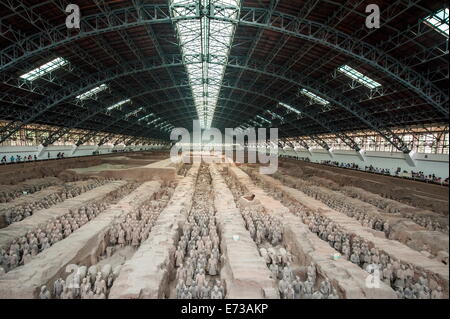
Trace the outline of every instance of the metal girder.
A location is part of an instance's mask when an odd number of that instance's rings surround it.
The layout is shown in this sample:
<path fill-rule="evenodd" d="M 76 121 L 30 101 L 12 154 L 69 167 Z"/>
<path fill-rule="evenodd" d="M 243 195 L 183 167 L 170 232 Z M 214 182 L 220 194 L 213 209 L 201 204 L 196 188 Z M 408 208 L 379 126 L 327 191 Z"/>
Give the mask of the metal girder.
<path fill-rule="evenodd" d="M 97 86 L 100 82 L 103 83 L 107 80 L 110 81 L 121 77 L 128 74 L 141 73 L 143 70 L 148 71 L 160 69 L 168 67 L 178 66 L 182 66 L 183 62 L 181 56 L 178 55 L 170 57 L 171 65 L 160 64 L 159 59 L 147 59 L 144 61 L 139 60 L 134 62 L 114 67 L 106 71 L 106 70 L 95 73 L 88 77 L 82 78 L 78 81 L 61 89 L 46 97 L 25 113 L 21 119 L 22 125 L 12 125 L 0 130 L 0 141 L 3 141 L 19 129 L 23 125 L 30 123 L 38 117 L 54 106 L 68 99 L 76 96 L 84 92 Z"/>
<path fill-rule="evenodd" d="M 279 70 L 278 67 L 273 64 L 267 65 L 261 65 L 256 61 L 252 61 L 250 65 L 244 66 L 248 71 L 265 73 L 267 76 L 276 77 L 283 81 L 305 88 L 320 96 L 324 96 L 328 101 L 345 109 L 361 120 L 369 127 L 378 132 L 398 149 L 403 152 L 409 152 L 400 138 L 393 133 L 389 129 L 385 127 L 358 105 L 344 95 L 338 92 L 318 81 L 312 78 L 304 78 L 303 74 L 290 71 L 284 72 Z M 230 57 L 227 65 L 242 69 L 244 63 L 237 58 Z M 280 73 L 284 73 L 284 75 L 277 75 Z"/>
<path fill-rule="evenodd" d="M 252 61 L 250 66 L 245 63 L 241 57 L 229 57 L 227 67 L 243 68 L 253 72 L 265 74 L 307 89 L 320 96 L 324 96 L 333 103 L 342 107 L 360 119 L 371 128 L 378 132 L 397 148 L 405 153 L 409 151 L 398 137 L 388 129 L 383 127 L 382 123 L 379 123 L 355 103 L 338 92 L 311 78 L 304 79 L 302 75 L 295 72 L 280 71 L 278 66 L 272 64 L 270 65 L 258 64 L 258 61 Z M 39 103 L 31 109 L 31 116 L 24 120 L 22 125 L 29 123 L 55 105 L 64 101 L 98 85 L 126 75 L 157 69 L 163 67 L 165 68 L 182 65 L 182 61 L 180 56 L 171 56 L 170 60 L 173 64 L 163 65 L 157 65 L 153 59 L 147 61 L 130 62 L 129 64 L 114 67 L 108 70 L 104 70 L 81 80 L 68 87 L 56 92 Z M 12 135 L 16 131 L 20 129 L 20 125 L 11 126 L 15 128 L 8 127 L 0 130 L 0 133 L 5 132 L 2 136 L 0 140 L 1 141 Z M 215 63 L 214 58 L 210 63 Z M 306 111 L 306 115 L 310 114 Z"/>
<path fill-rule="evenodd" d="M 425 99 L 439 111 L 448 118 L 449 111 L 446 105 L 449 99 L 447 94 L 438 88 L 420 74 L 408 67 L 402 64 L 394 58 L 386 54 L 381 50 L 369 44 L 352 37 L 335 29 L 327 27 L 320 23 L 297 18 L 293 16 L 278 12 L 270 12 L 266 9 L 254 8 L 241 8 L 241 17 L 237 20 L 225 17 L 220 14 L 221 8 L 214 8 L 217 10 L 212 12 L 210 18 L 224 21 L 228 21 L 242 25 L 257 27 L 261 27 L 282 33 L 290 34 L 296 37 L 317 43 L 336 50 L 363 62 L 387 74 L 391 77 L 417 93 Z M 268 14 L 273 16 L 268 23 L 264 23 Z M 318 29 L 322 30 L 313 36 L 314 31 Z"/>
<path fill-rule="evenodd" d="M 171 23 L 175 20 L 170 17 L 169 9 L 168 5 L 160 5 L 146 4 L 146 5 L 127 7 L 111 11 L 110 15 L 98 14 L 81 17 L 80 26 L 80 32 L 68 33 L 66 25 L 64 24 L 46 29 L 41 32 L 25 38 L 0 51 L 0 72 L 27 59 L 28 58 L 76 40 L 108 32 L 130 28 L 147 24 L 164 23 Z M 38 16 L 30 7 L 27 13 L 33 20 L 33 16 Z M 198 18 L 197 14 L 192 16 L 181 17 L 178 19 L 193 19 Z M 19 6 L 24 9 L 27 9 L 27 5 L 20 2 Z"/>
<path fill-rule="evenodd" d="M 218 6 L 212 6 L 209 11 L 208 18 L 235 23 L 242 25 L 263 28 L 290 35 L 320 44 L 357 59 L 387 74 L 424 98 L 448 119 L 448 95 L 437 87 L 422 75 L 408 67 L 378 48 L 337 30 L 316 22 L 282 13 L 258 8 L 241 8 L 241 15 L 239 19 L 232 19 L 223 14 L 225 8 Z M 81 32 L 73 34 L 65 34 L 61 32 L 66 26 L 60 26 L 32 36 L 9 47 L 0 52 L 0 71 L 29 57 L 83 37 L 145 24 L 156 23 L 172 23 L 167 5 L 142 5 L 110 11 L 111 15 L 105 18 L 103 14 L 82 17 Z M 176 19 L 199 19 L 200 17 L 197 13 L 197 5 L 191 9 L 192 15 L 180 17 Z M 314 30 L 322 30 L 315 34 Z M 266 18 L 270 13 L 271 19 Z"/>
<path fill-rule="evenodd" d="M 283 139 L 284 138 L 280 139 L 282 141 L 294 150 L 295 149 L 295 145 L 291 142 L 285 138 Z M 304 141 L 302 139 L 298 139 L 298 141 L 305 149 L 309 150 L 310 148 L 308 144 Z"/>
<path fill-rule="evenodd" d="M 62 136 L 69 129 L 80 125 L 84 122 L 91 118 L 96 114 L 101 113 L 103 109 L 96 109 L 92 114 L 88 114 L 80 119 L 78 119 L 70 124 L 66 123 L 64 125 L 65 127 L 55 132 L 47 139 L 46 144 L 52 144 Z M 170 99 L 161 103 L 146 105 L 141 112 L 144 114 L 149 111 L 156 112 L 154 111 L 159 105 L 180 101 L 180 99 Z M 244 105 L 250 108 L 260 111 L 265 109 L 243 102 L 244 101 L 239 102 L 233 99 L 218 98 L 221 100 L 227 100 Z M 129 98 L 132 99 L 142 96 L 155 91 L 153 90 L 146 91 L 134 90 Z M 225 83 L 223 87 L 242 91 L 243 92 L 253 94 L 257 94 L 257 92 L 247 90 L 243 87 L 231 87 Z M 115 121 L 108 123 L 98 130 L 102 132 L 107 131 L 107 128 L 121 120 L 118 116 Z M 183 118 L 190 114 L 195 115 L 195 108 L 193 104 L 190 104 L 191 109 L 190 113 L 183 114 L 180 118 Z M 245 115 L 250 117 L 254 114 L 244 112 L 241 110 L 238 115 Z M 170 109 L 162 113 L 158 113 L 158 116 L 161 116 L 168 112 L 173 111 Z M 233 123 L 239 123 L 242 119 L 235 120 L 233 117 Z M 229 114 L 222 118 L 230 120 Z M 304 134 L 307 132 L 297 130 L 299 134 Z M 137 122 L 131 122 L 131 126 L 135 125 Z M 324 123 L 323 118 L 318 124 Z M 173 118 L 172 118 L 173 121 L 179 118 Z M 309 113 L 306 109 L 305 114 Z M 182 86 L 188 86 L 187 82 L 186 84 Z M 144 131 L 149 129 L 143 128 Z M 217 112 L 221 112 L 220 108 Z"/>
<path fill-rule="evenodd" d="M 81 137 L 77 143 L 76 143 L 78 146 L 88 142 L 93 138 L 100 134 L 104 133 L 103 131 L 99 131 L 97 132 L 90 132 Z M 151 128 L 142 128 L 140 129 L 135 131 L 135 135 L 142 134 L 151 129 Z M 109 139 L 111 135 L 115 135 L 118 133 L 111 133 L 111 134 L 105 137 L 105 141 L 103 140 L 98 144 L 100 145 L 104 144 L 108 139 Z M 188 115 L 192 114 L 196 114 L 196 110 L 194 109 L 187 114 Z M 179 116 L 181 117 L 175 118 L 176 119 L 185 119 L 185 116 Z M 167 133 L 167 140 L 169 136 L 169 133 Z M 135 136 L 138 137 L 143 137 L 141 136 Z M 234 121 L 238 122 L 237 120 Z"/>

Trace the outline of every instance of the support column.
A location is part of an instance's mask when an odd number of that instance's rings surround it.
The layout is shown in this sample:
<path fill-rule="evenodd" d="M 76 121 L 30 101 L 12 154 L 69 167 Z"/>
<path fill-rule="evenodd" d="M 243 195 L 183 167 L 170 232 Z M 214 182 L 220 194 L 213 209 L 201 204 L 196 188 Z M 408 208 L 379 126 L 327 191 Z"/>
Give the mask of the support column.
<path fill-rule="evenodd" d="M 416 167 L 416 152 L 414 151 L 409 152 L 411 153 L 405 153 L 405 159 L 409 166 L 414 167 Z"/>
<path fill-rule="evenodd" d="M 359 159 L 364 162 L 366 161 L 365 152 L 364 150 L 358 150 L 360 151 L 356 151 L 356 153 Z"/>

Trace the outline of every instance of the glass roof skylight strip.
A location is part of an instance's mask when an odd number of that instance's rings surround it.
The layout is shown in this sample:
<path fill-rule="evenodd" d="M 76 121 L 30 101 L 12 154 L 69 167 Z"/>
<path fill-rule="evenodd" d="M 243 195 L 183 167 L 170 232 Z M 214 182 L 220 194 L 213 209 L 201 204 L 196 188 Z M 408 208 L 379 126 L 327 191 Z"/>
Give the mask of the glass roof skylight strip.
<path fill-rule="evenodd" d="M 90 90 L 82 94 L 77 96 L 76 98 L 80 100 L 85 100 L 107 89 L 109 87 L 105 84 L 103 84 Z"/>
<path fill-rule="evenodd" d="M 69 63 L 68 61 L 61 57 L 57 57 L 59 58 L 54 59 L 51 61 L 44 64 L 39 67 L 32 70 L 20 76 L 20 78 L 30 81 L 34 81 L 34 80 L 43 76 Z"/>
<path fill-rule="evenodd" d="M 270 121 L 259 115 L 256 116 L 256 117 L 261 120 L 269 124 L 271 124 L 271 121 Z"/>
<path fill-rule="evenodd" d="M 125 99 L 127 100 L 124 100 L 113 105 L 107 108 L 108 111 L 110 111 L 119 107 L 127 103 L 131 102 L 131 100 L 129 99 Z"/>
<path fill-rule="evenodd" d="M 288 110 L 300 115 L 303 114 L 300 111 L 287 104 L 281 102 L 278 104 L 282 106 L 287 109 L 288 109 Z"/>
<path fill-rule="evenodd" d="M 425 23 L 433 28 L 440 33 L 447 37 L 449 37 L 449 8 L 445 8 L 445 9 L 438 10 L 437 12 L 429 16 L 424 19 L 424 23 Z"/>
<path fill-rule="evenodd" d="M 310 98 L 316 102 L 320 104 L 325 105 L 329 104 L 330 102 L 313 93 L 308 90 L 304 89 L 302 89 L 301 88 L 300 93 Z"/>
<path fill-rule="evenodd" d="M 282 121 L 284 121 L 284 117 L 281 116 L 269 110 L 265 111 L 274 118 L 278 119 Z"/>
<path fill-rule="evenodd" d="M 227 22 L 212 20 L 205 16 L 197 20 L 179 21 L 176 23 L 179 36 L 185 61 L 189 59 L 189 63 L 197 63 L 197 65 L 189 64 L 186 66 L 189 76 L 189 78 L 199 119 L 203 128 L 210 128 L 220 92 L 220 86 L 214 86 L 209 83 L 209 79 L 219 80 L 222 84 L 225 69 L 224 65 L 213 64 L 213 59 L 226 62 L 228 58 L 230 46 L 234 31 L 234 24 Z M 193 6 L 198 2 L 194 0 L 172 0 L 172 14 L 179 17 L 186 13 L 188 9 L 180 8 L 180 6 Z M 238 9 L 240 5 L 240 0 L 200 0 L 201 4 L 205 9 L 209 5 L 236 6 Z M 228 10 L 236 15 L 236 9 Z M 194 83 L 199 83 L 199 79 L 202 85 L 194 85 Z"/>

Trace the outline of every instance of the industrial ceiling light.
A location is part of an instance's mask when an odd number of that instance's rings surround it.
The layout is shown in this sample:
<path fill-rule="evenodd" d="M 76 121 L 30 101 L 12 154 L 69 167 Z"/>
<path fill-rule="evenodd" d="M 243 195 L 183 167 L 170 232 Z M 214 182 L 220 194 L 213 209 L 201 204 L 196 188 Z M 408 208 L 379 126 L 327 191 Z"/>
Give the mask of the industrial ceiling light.
<path fill-rule="evenodd" d="M 90 98 L 107 89 L 108 89 L 108 86 L 105 84 L 103 84 L 90 90 L 80 95 L 76 96 L 77 99 L 81 100 L 85 100 Z"/>
<path fill-rule="evenodd" d="M 139 121 L 143 121 L 148 119 L 153 116 L 154 116 L 154 113 L 151 113 L 139 119 Z"/>
<path fill-rule="evenodd" d="M 260 120 L 269 124 L 272 124 L 272 122 L 265 118 L 259 115 L 255 116 Z"/>
<path fill-rule="evenodd" d="M 128 118 L 134 115 L 134 116 L 138 114 L 140 112 L 144 110 L 144 108 L 142 107 L 139 108 L 130 112 L 125 115 L 125 118 Z"/>
<path fill-rule="evenodd" d="M 269 114 L 270 116 L 271 114 L 272 119 L 277 119 L 281 121 L 284 121 L 285 120 L 284 117 L 281 116 L 269 110 L 268 110 L 265 112 Z"/>
<path fill-rule="evenodd" d="M 354 80 L 362 84 L 370 89 L 374 89 L 382 86 L 381 84 L 366 76 L 351 67 L 347 65 L 345 65 L 338 68 L 338 71 L 344 74 Z"/>
<path fill-rule="evenodd" d="M 306 89 L 301 89 L 300 92 L 301 94 L 306 96 L 308 97 L 317 103 L 322 105 L 326 105 L 330 104 L 330 102 L 313 93 Z"/>
<path fill-rule="evenodd" d="M 63 66 L 68 64 L 69 62 L 63 58 L 59 57 L 55 59 L 42 65 L 20 76 L 20 78 L 25 79 L 23 80 L 33 81 Z"/>
<path fill-rule="evenodd" d="M 280 102 L 279 105 L 287 109 L 292 112 L 297 113 L 295 114 L 301 115 L 301 112 L 293 107 L 289 105 L 282 102 Z"/>
<path fill-rule="evenodd" d="M 126 100 L 121 101 L 107 108 L 108 111 L 110 111 L 118 108 L 123 105 L 128 103 L 132 101 L 130 99 L 126 99 Z"/>

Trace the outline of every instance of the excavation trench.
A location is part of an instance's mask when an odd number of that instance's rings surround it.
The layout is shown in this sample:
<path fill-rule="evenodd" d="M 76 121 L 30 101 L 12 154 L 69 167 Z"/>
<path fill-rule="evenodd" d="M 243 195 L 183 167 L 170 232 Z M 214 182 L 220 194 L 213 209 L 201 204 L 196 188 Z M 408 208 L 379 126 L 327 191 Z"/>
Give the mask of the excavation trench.
<path fill-rule="evenodd" d="M 19 222 L 31 216 L 36 212 L 42 209 L 46 209 L 63 202 L 68 199 L 78 196 L 88 191 L 109 183 L 109 180 L 101 179 L 96 180 L 91 180 L 72 182 L 66 183 L 62 185 L 49 187 L 29 195 L 22 196 L 8 203 L 0 204 L 0 227 L 6 227 L 14 223 Z"/>
<path fill-rule="evenodd" d="M 272 278 L 272 274 L 267 267 L 263 258 L 259 255 L 258 248 L 245 226 L 245 223 L 240 211 L 237 207 L 232 193 L 226 184 L 215 164 L 210 164 L 210 170 L 214 195 L 214 203 L 216 214 L 217 225 L 220 235 L 223 267 L 221 275 L 227 285 L 227 299 L 248 299 L 279 298 L 278 289 L 276 279 Z"/>
<path fill-rule="evenodd" d="M 63 181 L 55 177 L 44 177 L 46 178 L 30 179 L 25 181 L 21 183 L 14 185 L 0 185 L 0 203 L 7 203 L 13 201 L 18 198 L 25 195 L 32 194 L 48 187 L 63 184 Z"/>
<path fill-rule="evenodd" d="M 173 280 L 169 283 L 169 293 L 165 296 L 172 299 L 221 299 L 225 298 L 226 290 L 221 277 L 221 270 L 223 265 L 223 261 L 221 257 L 221 240 L 217 228 L 217 221 L 213 198 L 212 185 L 212 180 L 208 164 L 201 165 L 193 200 L 193 204 L 186 221 L 183 226 L 180 238 L 176 245 L 174 270 L 175 276 L 172 275 Z"/>
<path fill-rule="evenodd" d="M 148 237 L 151 232 L 156 220 L 161 212 L 167 205 L 174 192 L 175 182 L 174 182 L 155 193 L 146 201 L 138 207 L 134 208 L 125 215 L 115 220 L 106 233 L 101 248 L 99 262 L 95 264 L 78 264 L 74 268 L 72 264 L 67 271 L 73 271 L 68 276 L 60 278 L 53 283 L 53 290 L 50 294 L 52 298 L 59 299 L 104 299 L 108 298 L 110 290 L 114 283 L 115 279 L 119 276 L 122 265 L 133 256 L 136 251 L 140 246 Z"/>
<path fill-rule="evenodd" d="M 333 248 L 325 241 L 309 230 L 300 218 L 290 213 L 288 209 L 279 202 L 270 197 L 260 188 L 254 185 L 249 176 L 235 166 L 228 167 L 228 174 L 236 186 L 242 189 L 241 193 L 253 194 L 255 198 L 269 215 L 277 217 L 282 224 L 283 230 L 283 243 L 287 249 L 296 259 L 297 267 L 294 271 L 294 275 L 298 275 L 302 282 L 309 277 L 316 278 L 313 288 L 313 293 L 319 291 L 323 295 L 320 288 L 322 282 L 329 282 L 339 298 L 353 299 L 358 298 L 384 298 L 389 299 L 396 298 L 395 292 L 388 286 L 382 282 L 376 290 L 366 284 L 369 274 L 356 265 L 342 258 L 337 258 L 337 251 Z M 308 293 L 301 296 L 308 298 L 311 291 L 310 287 Z M 313 298 L 321 297 L 318 293 Z"/>
<path fill-rule="evenodd" d="M 65 278 L 68 265 L 86 265 L 84 266 L 96 265 L 105 253 L 108 245 L 107 236 L 112 225 L 118 222 L 129 213 L 135 212 L 138 208 L 154 199 L 161 190 L 161 183 L 152 181 L 143 184 L 118 202 L 107 209 L 101 214 L 71 234 L 67 239 L 59 241 L 33 258 L 30 262 L 7 273 L 0 278 L 0 296 L 3 298 L 35 298 L 39 297 L 39 293 L 42 286 L 53 287 L 54 282 L 59 278 Z M 49 219 L 55 216 L 50 214 Z"/>
<path fill-rule="evenodd" d="M 371 220 L 364 221 L 376 230 L 384 230 L 382 225 L 386 222 L 391 225 L 397 225 L 396 229 L 389 228 L 387 232 L 389 236 L 401 239 L 403 235 L 392 233 L 396 231 L 400 232 L 408 226 L 413 230 L 423 234 L 426 231 L 430 231 L 428 235 L 434 237 L 434 241 L 441 243 L 447 241 L 448 248 L 448 218 L 433 212 L 406 205 L 368 192 L 360 188 L 348 187 L 341 187 L 332 181 L 324 178 L 311 177 L 306 180 L 284 174 L 275 174 L 275 177 L 284 183 L 300 190 L 306 194 L 320 200 L 325 203 L 330 202 L 336 206 L 336 209 L 347 214 L 358 215 L 362 218 L 366 215 L 369 215 Z M 425 238 L 423 244 L 428 244 L 433 246 L 434 250 L 442 248 L 446 245 L 437 246 L 433 244 L 433 240 Z M 377 225 L 377 223 L 381 218 L 382 222 Z M 398 224 L 403 224 L 403 227 L 398 227 Z"/>
<path fill-rule="evenodd" d="M 431 185 L 419 182 L 378 175 L 332 167 L 326 167 L 322 165 L 311 163 L 306 163 L 299 161 L 283 161 L 283 167 L 287 164 L 292 168 L 292 172 L 299 172 L 300 176 L 305 175 L 317 176 L 329 179 L 340 185 L 345 186 L 352 185 L 380 195 L 385 198 L 394 200 L 416 208 L 420 208 L 423 210 L 430 210 L 448 216 L 449 205 L 448 204 L 448 187 L 447 189 L 437 185 Z M 290 174 L 295 176 L 298 174 Z M 426 192 L 422 191 L 426 188 Z"/>
<path fill-rule="evenodd" d="M 3 272 L 7 272 L 28 263 L 36 256 L 56 243 L 69 237 L 74 231 L 87 224 L 108 208 L 112 204 L 135 189 L 138 185 L 133 183 L 115 182 L 104 186 L 90 194 L 81 195 L 81 201 L 77 198 L 71 200 L 60 206 L 65 206 L 66 210 L 61 207 L 57 207 L 41 212 L 36 217 L 25 220 L 21 225 L 14 225 L 4 229 L 0 233 L 2 246 L 0 246 L 1 259 L 0 264 Z M 24 234 L 25 229 L 19 226 L 24 225 L 30 226 Z M 91 197 L 93 194 L 96 194 L 100 196 Z M 111 186 L 117 186 L 111 190 Z M 21 232 L 22 236 L 16 236 L 20 234 Z"/>
<path fill-rule="evenodd" d="M 0 230 L 0 249 L 4 249 L 5 247 L 21 237 L 24 237 L 31 231 L 37 230 L 39 228 L 45 228 L 49 222 L 80 210 L 86 207 L 100 202 L 104 202 L 119 197 L 119 193 L 121 193 L 126 189 L 130 189 L 134 186 L 124 181 L 114 181 L 87 192 L 75 197 L 66 200 L 50 208 L 37 211 L 33 215 L 26 219 L 8 226 Z"/>
<path fill-rule="evenodd" d="M 395 214 L 388 214 L 381 211 L 372 205 L 347 196 L 336 191 L 330 190 L 324 187 L 316 186 L 309 182 L 289 176 L 280 174 L 275 174 L 275 178 L 284 184 L 288 185 L 303 192 L 307 195 L 320 201 L 331 208 L 344 214 L 358 221 L 362 226 L 370 228 L 376 231 L 375 236 L 381 237 L 385 236 L 390 239 L 397 240 L 413 249 L 418 251 L 431 258 L 438 256 L 448 256 L 448 236 L 440 232 L 427 230 L 408 219 L 403 218 Z M 255 178 L 260 177 L 254 169 L 248 167 L 242 169 Z M 324 179 L 320 178 L 315 178 L 316 182 Z M 278 197 L 278 193 L 273 196 Z M 444 261 L 441 257 L 439 261 Z M 332 185 L 330 182 L 326 184 Z M 265 184 L 266 189 L 268 184 Z"/>
<path fill-rule="evenodd" d="M 370 228 L 364 227 L 356 220 L 331 209 L 327 206 L 297 190 L 286 186 L 271 177 L 260 175 L 255 172 L 253 178 L 261 185 L 265 185 L 282 193 L 281 199 L 286 205 L 291 207 L 291 211 L 298 215 L 309 228 L 336 249 L 346 258 L 363 269 L 367 269 L 367 265 L 376 265 L 382 274 L 381 279 L 396 290 L 398 297 L 407 298 L 411 297 L 410 293 L 416 293 L 422 298 L 427 298 L 432 294 L 438 297 L 448 296 L 448 267 L 437 261 L 432 260 L 404 245 L 396 241 L 385 239 Z"/>
<path fill-rule="evenodd" d="M 199 165 L 194 164 L 185 177 L 180 180 L 168 205 L 161 213 L 158 217 L 147 240 L 143 242 L 132 258 L 126 261 L 112 287 L 109 296 L 110 299 L 154 299 L 169 298 L 171 293 L 170 284 L 175 278 L 175 256 L 176 246 L 182 234 L 183 226 L 186 222 L 193 203 L 193 199 L 200 167 Z"/>
<path fill-rule="evenodd" d="M 276 296 L 283 299 L 335 299 L 339 298 L 337 291 L 332 285 L 326 276 L 317 276 L 317 270 L 315 264 L 302 264 L 300 259 L 291 253 L 286 241 L 283 231 L 283 226 L 280 216 L 272 214 L 267 210 L 255 194 L 245 196 L 246 194 L 245 188 L 237 184 L 235 179 L 230 176 L 226 175 L 225 179 L 235 199 L 238 203 L 238 207 L 250 236 L 256 245 L 261 258 L 270 274 L 270 278 L 276 283 Z"/>

